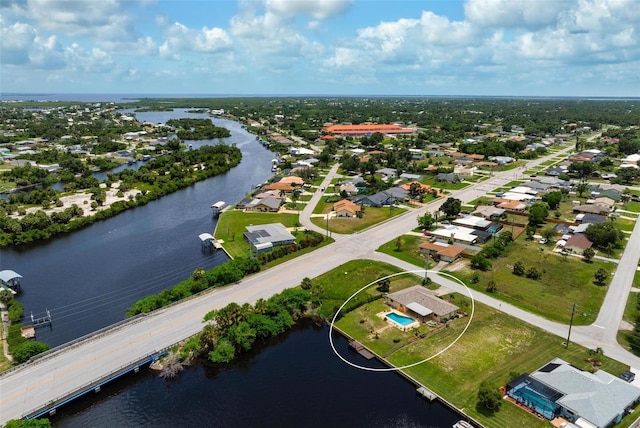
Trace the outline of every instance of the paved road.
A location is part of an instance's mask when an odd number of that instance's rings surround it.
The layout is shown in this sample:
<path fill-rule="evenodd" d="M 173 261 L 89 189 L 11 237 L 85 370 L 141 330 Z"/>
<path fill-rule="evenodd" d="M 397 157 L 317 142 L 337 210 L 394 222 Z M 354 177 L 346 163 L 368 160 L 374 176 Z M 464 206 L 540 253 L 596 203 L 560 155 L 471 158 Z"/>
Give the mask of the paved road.
<path fill-rule="evenodd" d="M 202 318 L 209 310 L 223 307 L 231 302 L 253 303 L 260 298 L 267 298 L 287 288 L 298 285 L 304 277 L 314 277 L 354 259 L 373 259 L 386 261 L 408 270 L 416 270 L 414 266 L 374 251 L 381 245 L 414 228 L 417 216 L 439 208 L 441 200 L 401 215 L 381 225 L 353 235 L 335 235 L 335 243 L 245 279 L 239 284 L 207 293 L 202 296 L 162 310 L 54 353 L 34 363 L 0 375 L 0 424 L 14 418 L 18 418 L 31 411 L 124 366 L 200 331 Z M 574 328 L 571 340 L 589 347 L 602 346 L 607 355 L 635 367 L 640 367 L 640 359 L 628 353 L 615 343 L 615 335 L 631 281 L 626 269 L 615 274 L 596 326 Z M 562 337 L 566 337 L 567 327 L 535 316 L 485 295 L 477 293 L 473 296 L 478 300 Z M 487 191 L 500 186 L 511 180 L 513 171 L 497 174 L 487 182 L 456 192 L 454 196 L 466 202 L 481 196 Z M 620 266 L 636 266 L 640 252 L 637 247 L 640 242 L 640 228 L 637 223 L 630 241 L 635 250 L 625 252 L 625 257 Z M 465 291 L 457 283 L 433 277 L 440 283 L 457 291 Z M 313 229 L 305 216 L 306 226 Z M 545 161 L 539 158 L 534 165 Z M 322 197 L 317 193 L 313 198 Z"/>

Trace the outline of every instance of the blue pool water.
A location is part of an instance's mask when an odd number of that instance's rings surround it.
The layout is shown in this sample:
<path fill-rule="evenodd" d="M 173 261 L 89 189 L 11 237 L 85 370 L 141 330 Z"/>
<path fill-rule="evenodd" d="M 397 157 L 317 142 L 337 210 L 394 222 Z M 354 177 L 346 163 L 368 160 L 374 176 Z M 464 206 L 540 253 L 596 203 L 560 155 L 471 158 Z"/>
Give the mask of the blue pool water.
<path fill-rule="evenodd" d="M 386 317 L 398 323 L 403 326 L 407 326 L 416 321 L 412 318 L 398 314 L 394 312 L 390 312 L 392 313 L 387 314 Z"/>

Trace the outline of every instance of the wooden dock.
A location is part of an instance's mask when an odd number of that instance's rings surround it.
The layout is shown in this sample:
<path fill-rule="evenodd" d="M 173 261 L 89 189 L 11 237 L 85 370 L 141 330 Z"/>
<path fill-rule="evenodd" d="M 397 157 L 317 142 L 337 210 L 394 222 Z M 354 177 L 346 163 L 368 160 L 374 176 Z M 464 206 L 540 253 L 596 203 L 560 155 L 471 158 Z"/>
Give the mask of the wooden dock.
<path fill-rule="evenodd" d="M 366 348 L 360 343 L 352 339 L 350 340 L 349 341 L 349 346 L 363 357 L 368 360 L 374 359 L 375 355 Z"/>

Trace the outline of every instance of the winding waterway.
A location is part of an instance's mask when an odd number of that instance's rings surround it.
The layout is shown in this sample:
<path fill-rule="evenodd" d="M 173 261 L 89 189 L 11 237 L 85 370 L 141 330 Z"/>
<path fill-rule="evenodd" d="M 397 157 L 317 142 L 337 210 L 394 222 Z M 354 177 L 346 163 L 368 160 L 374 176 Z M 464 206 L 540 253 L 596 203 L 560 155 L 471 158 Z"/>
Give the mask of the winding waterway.
<path fill-rule="evenodd" d="M 49 309 L 53 322 L 51 328 L 46 327 L 37 329 L 37 339 L 56 346 L 124 319 L 126 309 L 139 298 L 165 289 L 186 278 L 198 267 L 211 268 L 227 260 L 223 252 L 214 253 L 202 252 L 198 235 L 203 232 L 214 232 L 215 222 L 211 215 L 211 204 L 219 200 L 234 204 L 256 185 L 271 177 L 271 160 L 274 155 L 262 146 L 236 122 L 222 119 L 213 119 L 216 124 L 231 129 L 232 136 L 224 140 L 228 144 L 236 144 L 243 152 L 241 164 L 226 173 L 208 179 L 143 206 L 123 212 L 117 216 L 94 224 L 86 228 L 43 244 L 21 249 L 1 249 L 0 254 L 0 268 L 14 270 L 22 275 L 22 293 L 18 299 L 24 306 L 27 318 L 32 313 L 37 317 Z M 163 122 L 172 117 L 205 117 L 209 116 L 176 112 L 137 113 L 138 119 L 142 121 Z M 217 145 L 217 141 L 194 143 L 194 147 L 208 143 Z"/>
<path fill-rule="evenodd" d="M 226 426 L 279 427 L 296 426 L 315 427 L 338 426 L 363 427 L 451 427 L 459 416 L 438 402 L 430 403 L 416 396 L 414 386 L 396 374 L 364 372 L 347 366 L 333 354 L 327 340 L 327 328 L 305 325 L 240 358 L 225 370 L 205 365 L 189 367 L 176 380 L 166 381 L 146 370 L 105 387 L 100 393 L 78 401 L 60 411 L 53 420 L 54 426 L 75 427 L 151 426 L 164 427 Z M 37 329 L 37 338 L 54 347 L 122 320 L 127 307 L 140 298 L 167 288 L 187 277 L 198 267 L 211 268 L 227 260 L 225 253 L 202 252 L 197 234 L 214 231 L 215 221 L 211 217 L 210 205 L 217 200 L 235 203 L 257 184 L 268 180 L 273 156 L 236 122 L 214 118 L 216 125 L 228 127 L 233 135 L 224 142 L 237 145 L 243 152 L 243 161 L 229 172 L 203 181 L 163 198 L 44 244 L 20 249 L 3 249 L 0 254 L 0 268 L 14 270 L 23 275 L 23 293 L 18 297 L 25 307 L 25 314 L 39 315 L 48 308 L 53 320 L 53 326 Z M 172 112 L 136 113 L 140 121 L 163 122 L 173 117 L 205 117 L 179 110 Z M 346 340 L 336 337 L 337 347 L 347 354 Z"/>

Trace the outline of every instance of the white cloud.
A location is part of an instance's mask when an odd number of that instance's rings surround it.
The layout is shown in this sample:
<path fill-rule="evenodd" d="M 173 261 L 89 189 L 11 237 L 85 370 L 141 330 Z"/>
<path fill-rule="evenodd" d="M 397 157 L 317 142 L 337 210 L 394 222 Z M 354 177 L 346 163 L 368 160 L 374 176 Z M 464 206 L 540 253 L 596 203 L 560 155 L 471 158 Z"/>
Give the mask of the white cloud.
<path fill-rule="evenodd" d="M 469 0 L 464 4 L 465 17 L 470 23 L 480 26 L 509 28 L 512 27 L 536 27 L 552 25 L 556 22 L 560 13 L 576 0 L 550 0 L 552 1 L 538 0 L 517 1 L 513 0 Z"/>
<path fill-rule="evenodd" d="M 114 67 L 114 62 L 110 55 L 98 48 L 94 48 L 87 50 L 75 43 L 64 49 L 64 55 L 70 69 L 87 73 L 93 73 L 106 72 L 112 70 Z"/>
<path fill-rule="evenodd" d="M 353 1 L 349 0 L 265 0 L 264 3 L 267 10 L 281 17 L 288 19 L 293 17 L 302 15 L 311 17 L 315 20 L 320 21 L 339 15 L 347 11 Z"/>
<path fill-rule="evenodd" d="M 188 27 L 178 22 L 176 22 L 165 29 L 165 41 L 160 47 L 159 51 L 161 56 L 178 60 L 184 55 L 192 52 L 207 53 L 216 53 L 228 50 L 232 45 L 232 41 L 226 31 L 220 28 L 210 28 L 204 27 L 200 30 L 196 30 Z"/>
<path fill-rule="evenodd" d="M 33 43 L 36 37 L 36 32 L 32 27 L 26 24 L 18 22 L 11 25 L 6 25 L 3 19 L 0 16 L 0 47 L 2 54 L 2 62 L 6 64 L 25 64 L 29 62 L 29 49 Z"/>

